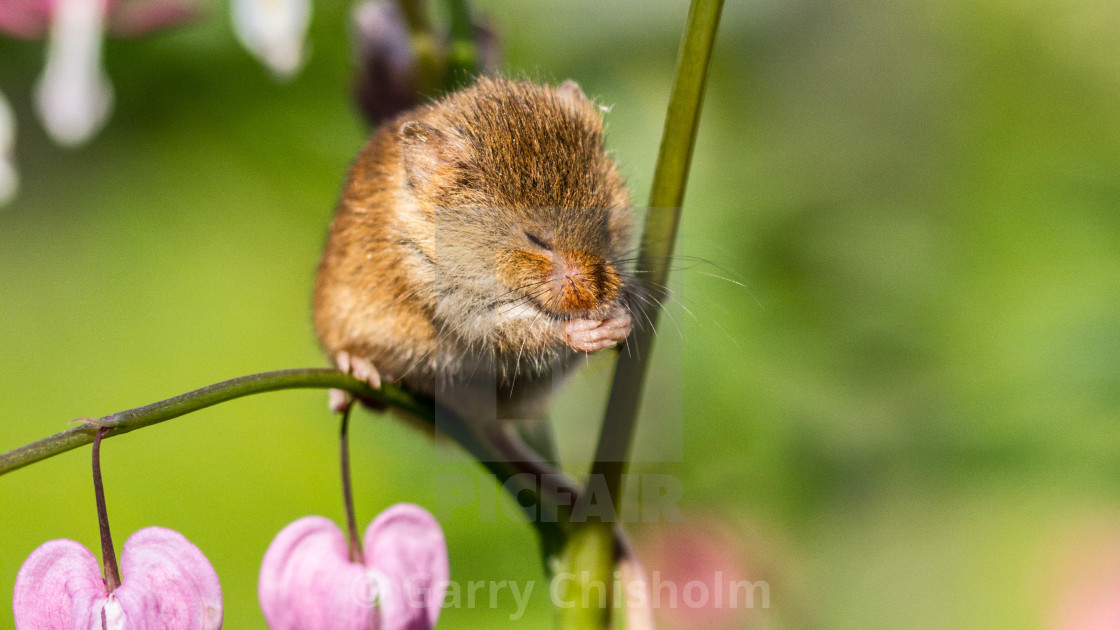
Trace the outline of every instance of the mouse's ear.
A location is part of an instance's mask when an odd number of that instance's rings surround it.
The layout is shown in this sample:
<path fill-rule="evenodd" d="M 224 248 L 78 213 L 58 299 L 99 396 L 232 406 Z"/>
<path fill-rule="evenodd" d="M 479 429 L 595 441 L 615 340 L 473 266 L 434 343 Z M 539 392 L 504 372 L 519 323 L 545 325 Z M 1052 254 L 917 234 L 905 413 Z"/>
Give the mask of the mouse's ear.
<path fill-rule="evenodd" d="M 573 101 L 587 102 L 587 95 L 579 84 L 569 79 L 557 86 L 557 94 L 560 94 L 565 99 L 570 99 Z"/>
<path fill-rule="evenodd" d="M 574 105 L 582 105 L 587 104 L 589 100 L 578 84 L 572 80 L 566 80 L 555 88 L 555 92 L 562 100 L 567 101 Z"/>
<path fill-rule="evenodd" d="M 404 167 L 409 183 L 415 188 L 426 188 L 430 182 L 453 163 L 453 159 L 449 140 L 443 132 L 430 125 L 416 121 L 406 121 L 399 127 L 399 137 Z"/>

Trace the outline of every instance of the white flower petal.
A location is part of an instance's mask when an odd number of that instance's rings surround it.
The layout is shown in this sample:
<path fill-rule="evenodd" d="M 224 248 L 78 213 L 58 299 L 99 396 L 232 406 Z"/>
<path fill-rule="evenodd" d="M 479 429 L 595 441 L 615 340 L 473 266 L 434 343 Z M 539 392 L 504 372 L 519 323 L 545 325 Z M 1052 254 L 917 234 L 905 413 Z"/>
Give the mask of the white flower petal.
<path fill-rule="evenodd" d="M 15 195 L 18 189 L 18 175 L 14 167 L 13 153 L 16 131 L 14 115 L 5 97 L 0 92 L 0 206 L 7 204 Z"/>
<path fill-rule="evenodd" d="M 310 0 L 232 0 L 232 17 L 234 29 L 241 43 L 280 79 L 286 79 L 295 75 L 301 67 L 305 59 L 304 42 L 311 14 Z"/>
<path fill-rule="evenodd" d="M 103 609 L 105 616 L 105 630 L 126 630 L 127 620 L 125 613 L 119 601 L 111 594 L 106 599 Z"/>
<path fill-rule="evenodd" d="M 60 144 L 73 146 L 87 141 L 103 126 L 111 109 L 112 89 L 108 79 L 101 68 L 101 51 L 105 5 L 102 0 L 56 0 L 52 19 L 46 66 L 36 88 L 36 105 L 44 126 L 53 139 Z"/>

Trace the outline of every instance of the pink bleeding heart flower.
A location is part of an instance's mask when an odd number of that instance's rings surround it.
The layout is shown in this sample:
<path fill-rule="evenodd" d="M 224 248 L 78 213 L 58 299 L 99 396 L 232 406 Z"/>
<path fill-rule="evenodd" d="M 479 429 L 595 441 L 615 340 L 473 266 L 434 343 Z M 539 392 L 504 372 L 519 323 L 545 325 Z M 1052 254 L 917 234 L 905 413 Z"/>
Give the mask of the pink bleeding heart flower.
<path fill-rule="evenodd" d="M 27 39 L 47 38 L 47 61 L 35 89 L 36 110 L 48 134 L 57 142 L 65 146 L 78 146 L 92 138 L 106 122 L 112 108 L 113 96 L 112 85 L 102 66 L 102 42 L 106 33 L 122 36 L 136 36 L 171 27 L 193 20 L 200 12 L 194 0 L 0 0 L 0 32 Z"/>
<path fill-rule="evenodd" d="M 13 606 L 17 630 L 63 630 L 142 629 L 215 630 L 221 628 L 223 613 L 220 584 L 213 568 L 201 551 L 178 532 L 160 527 L 150 527 L 135 532 L 125 543 L 121 557 L 122 584 L 109 593 L 96 559 L 90 551 L 75 541 L 62 539 L 49 541 L 35 550 L 21 566 L 15 585 Z"/>
<path fill-rule="evenodd" d="M 440 526 L 433 516 L 421 507 L 410 504 L 397 504 L 382 512 L 366 530 L 361 562 L 351 562 L 346 536 L 332 520 L 318 516 L 303 517 L 284 528 L 271 544 L 263 560 L 259 584 L 259 599 L 270 630 L 428 630 L 433 628 L 439 615 L 449 578 L 446 543 Z"/>
<path fill-rule="evenodd" d="M 194 0 L 105 0 L 103 4 L 106 24 L 110 34 L 123 37 L 133 37 L 169 28 L 195 20 L 201 15 L 201 6 Z M 58 9 L 59 0 L 2 0 L 0 4 L 0 31 L 24 39 L 39 39 L 46 36 L 52 20 Z"/>

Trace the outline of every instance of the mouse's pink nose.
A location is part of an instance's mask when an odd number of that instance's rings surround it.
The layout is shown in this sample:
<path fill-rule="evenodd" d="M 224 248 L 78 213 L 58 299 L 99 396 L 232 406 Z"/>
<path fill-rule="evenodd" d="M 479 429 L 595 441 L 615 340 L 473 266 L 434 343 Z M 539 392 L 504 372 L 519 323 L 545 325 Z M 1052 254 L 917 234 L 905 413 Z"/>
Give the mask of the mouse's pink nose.
<path fill-rule="evenodd" d="M 617 272 L 611 264 L 596 255 L 580 251 L 561 251 L 553 254 L 553 268 L 549 279 L 550 288 L 547 306 L 567 314 L 575 314 L 595 310 L 614 301 L 617 297 L 621 283 Z"/>

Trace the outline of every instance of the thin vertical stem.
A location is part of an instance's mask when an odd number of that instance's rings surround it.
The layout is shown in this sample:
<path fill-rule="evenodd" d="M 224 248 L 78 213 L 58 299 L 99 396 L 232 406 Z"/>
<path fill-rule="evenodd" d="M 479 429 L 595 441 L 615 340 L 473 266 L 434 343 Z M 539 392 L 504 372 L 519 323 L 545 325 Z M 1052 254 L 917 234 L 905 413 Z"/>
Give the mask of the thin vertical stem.
<path fill-rule="evenodd" d="M 110 429 L 101 427 L 95 434 L 92 447 L 92 469 L 96 503 L 101 541 L 104 576 L 107 590 L 110 594 L 121 584 L 113 541 L 111 536 L 100 465 L 100 446 L 102 438 Z"/>
<path fill-rule="evenodd" d="M 350 413 L 353 405 L 349 403 L 341 413 L 340 432 L 340 463 L 343 497 L 347 521 L 349 558 L 351 562 L 359 564 L 363 562 L 363 553 L 361 541 L 358 534 L 356 515 L 353 499 L 352 490 L 348 434 Z"/>
<path fill-rule="evenodd" d="M 665 285 L 677 230 L 695 139 L 709 64 L 724 0 L 692 0 L 678 56 L 675 76 L 649 202 L 650 209 L 643 235 L 636 270 L 650 292 L 650 304 L 663 303 Z M 614 520 L 618 522 L 621 511 L 621 482 L 630 450 L 658 312 L 647 312 L 650 326 L 638 328 L 628 342 L 629 350 L 619 355 L 598 445 L 588 484 L 603 483 L 615 509 Z M 564 550 L 563 558 L 576 566 L 588 568 L 580 574 L 600 579 L 611 575 L 615 556 L 613 524 L 590 519 L 586 524 L 573 528 L 569 540 L 572 547 Z M 561 628 L 609 628 L 609 611 L 591 602 L 583 602 L 583 607 L 561 610 Z"/>
<path fill-rule="evenodd" d="M 665 296 L 662 288 L 666 282 L 691 160 L 711 54 L 724 0 L 692 0 L 678 58 L 675 77 L 649 203 L 650 209 L 642 239 L 637 268 L 638 277 L 649 278 L 650 303 L 660 303 Z M 658 313 L 649 312 L 650 326 L 638 328 L 628 342 L 631 351 L 620 353 L 591 475 L 602 475 L 614 504 L 618 509 L 621 479 L 629 453 Z"/>

